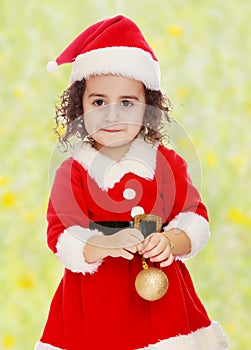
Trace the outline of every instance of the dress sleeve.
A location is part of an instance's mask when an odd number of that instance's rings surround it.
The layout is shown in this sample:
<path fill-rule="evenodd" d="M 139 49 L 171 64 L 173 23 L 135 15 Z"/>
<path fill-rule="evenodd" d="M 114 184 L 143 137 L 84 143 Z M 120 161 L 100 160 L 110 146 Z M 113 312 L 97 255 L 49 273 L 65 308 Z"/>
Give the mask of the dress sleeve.
<path fill-rule="evenodd" d="M 89 238 L 94 235 L 102 235 L 101 231 L 89 229 L 88 208 L 85 200 L 83 188 L 83 174 L 77 162 L 70 158 L 63 163 L 57 171 L 55 177 L 50 196 L 47 213 L 48 228 L 47 229 L 47 241 L 50 248 L 56 256 L 65 266 L 65 267 L 73 272 L 87 274 L 96 272 L 102 261 L 89 264 L 84 260 L 83 251 L 86 243 Z"/>
<path fill-rule="evenodd" d="M 186 260 L 194 256 L 205 247 L 210 236 L 210 231 L 207 210 L 201 199 L 198 191 L 193 184 L 190 177 L 187 169 L 187 165 L 183 158 L 178 155 L 175 151 L 169 150 L 166 159 L 165 173 L 163 177 L 163 192 L 164 199 L 167 204 L 167 225 L 163 228 L 166 231 L 176 228 L 185 232 L 191 240 L 191 250 L 189 254 L 177 257 L 177 259 Z"/>

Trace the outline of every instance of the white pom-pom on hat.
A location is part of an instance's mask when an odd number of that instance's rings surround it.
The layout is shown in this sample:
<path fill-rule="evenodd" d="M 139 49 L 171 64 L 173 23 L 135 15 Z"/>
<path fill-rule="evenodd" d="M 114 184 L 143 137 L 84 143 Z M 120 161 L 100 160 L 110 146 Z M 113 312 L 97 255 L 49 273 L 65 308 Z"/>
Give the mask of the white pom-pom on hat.
<path fill-rule="evenodd" d="M 58 65 L 56 61 L 49 61 L 46 66 L 46 70 L 51 73 L 55 71 L 57 69 Z"/>

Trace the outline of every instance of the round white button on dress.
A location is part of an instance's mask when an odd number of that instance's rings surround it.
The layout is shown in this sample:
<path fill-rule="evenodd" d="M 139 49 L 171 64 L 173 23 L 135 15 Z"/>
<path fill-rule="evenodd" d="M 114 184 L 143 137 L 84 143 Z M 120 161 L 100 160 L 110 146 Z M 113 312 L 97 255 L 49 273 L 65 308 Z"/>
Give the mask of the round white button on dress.
<path fill-rule="evenodd" d="M 136 206 L 132 208 L 131 212 L 131 216 L 133 219 L 136 215 L 143 214 L 145 213 L 143 208 L 140 206 Z"/>
<path fill-rule="evenodd" d="M 128 188 L 124 190 L 123 193 L 123 197 L 128 200 L 131 200 L 135 198 L 136 197 L 136 193 L 134 189 L 130 188 Z"/>

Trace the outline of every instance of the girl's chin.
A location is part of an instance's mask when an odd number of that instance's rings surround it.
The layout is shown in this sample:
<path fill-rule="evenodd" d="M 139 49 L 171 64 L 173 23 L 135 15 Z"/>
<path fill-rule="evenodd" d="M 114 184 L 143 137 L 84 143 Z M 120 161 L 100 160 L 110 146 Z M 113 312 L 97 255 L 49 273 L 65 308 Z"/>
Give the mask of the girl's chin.
<path fill-rule="evenodd" d="M 128 145 L 134 140 L 130 138 L 126 139 L 112 140 L 112 138 L 109 140 L 96 140 L 95 144 L 95 148 L 99 150 L 100 149 L 105 147 L 108 148 L 115 148 L 128 146 Z"/>

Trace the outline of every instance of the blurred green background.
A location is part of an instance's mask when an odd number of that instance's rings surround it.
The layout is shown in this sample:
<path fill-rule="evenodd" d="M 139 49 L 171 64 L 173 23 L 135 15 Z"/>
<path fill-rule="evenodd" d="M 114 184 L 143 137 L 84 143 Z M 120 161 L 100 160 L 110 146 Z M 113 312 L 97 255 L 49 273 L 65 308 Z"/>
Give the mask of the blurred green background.
<path fill-rule="evenodd" d="M 137 22 L 158 56 L 162 71 L 162 89 L 171 100 L 174 106 L 173 115 L 181 129 L 175 137 L 174 143 L 191 164 L 192 176 L 199 188 L 208 207 L 211 219 L 212 236 L 207 248 L 196 257 L 187 263 L 198 291 L 212 319 L 219 320 L 229 339 L 230 349 L 250 349 L 251 309 L 250 267 L 251 223 L 250 189 L 251 167 L 250 161 L 251 101 L 250 97 L 251 85 L 250 73 L 251 31 L 250 22 L 251 2 L 247 0 L 232 1 L 210 0 L 128 0 L 105 0 L 79 1 L 39 0 L 18 1 L 0 0 L 0 84 L 1 92 L 0 113 L 1 117 L 0 130 L 0 267 L 0 349 L 33 349 L 34 343 L 39 339 L 48 313 L 49 305 L 62 273 L 63 268 L 47 247 L 45 214 L 51 179 L 56 164 L 55 149 L 57 141 L 52 131 L 55 102 L 68 84 L 70 67 L 60 67 L 52 74 L 46 73 L 45 66 L 48 61 L 55 58 L 85 27 L 101 19 L 123 13 Z M 194 159 L 196 164 L 193 172 Z"/>

